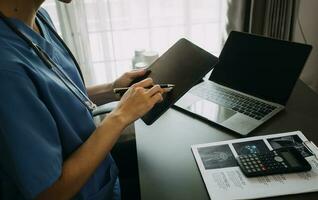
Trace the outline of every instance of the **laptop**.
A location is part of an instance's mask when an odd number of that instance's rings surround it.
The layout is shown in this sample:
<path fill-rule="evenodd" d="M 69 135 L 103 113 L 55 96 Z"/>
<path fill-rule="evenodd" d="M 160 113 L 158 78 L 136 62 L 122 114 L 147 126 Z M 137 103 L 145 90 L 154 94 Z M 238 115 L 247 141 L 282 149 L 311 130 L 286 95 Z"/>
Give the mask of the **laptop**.
<path fill-rule="evenodd" d="M 312 47 L 308 45 L 291 42 L 240 32 L 232 31 L 229 36 L 219 57 L 219 62 L 215 65 L 209 78 L 198 84 L 190 90 L 176 102 L 175 108 L 194 115 L 198 117 L 220 125 L 242 135 L 246 135 L 284 109 L 288 99 L 308 57 Z"/>

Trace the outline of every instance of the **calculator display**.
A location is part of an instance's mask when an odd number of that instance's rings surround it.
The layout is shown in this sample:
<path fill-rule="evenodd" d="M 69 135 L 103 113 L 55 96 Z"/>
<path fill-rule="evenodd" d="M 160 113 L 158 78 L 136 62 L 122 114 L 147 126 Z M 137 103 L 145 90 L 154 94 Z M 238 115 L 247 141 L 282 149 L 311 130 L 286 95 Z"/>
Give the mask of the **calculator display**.
<path fill-rule="evenodd" d="M 300 164 L 294 156 L 289 152 L 281 152 L 281 154 L 286 160 L 290 165 L 290 166 L 295 167 L 299 167 L 300 165 Z"/>

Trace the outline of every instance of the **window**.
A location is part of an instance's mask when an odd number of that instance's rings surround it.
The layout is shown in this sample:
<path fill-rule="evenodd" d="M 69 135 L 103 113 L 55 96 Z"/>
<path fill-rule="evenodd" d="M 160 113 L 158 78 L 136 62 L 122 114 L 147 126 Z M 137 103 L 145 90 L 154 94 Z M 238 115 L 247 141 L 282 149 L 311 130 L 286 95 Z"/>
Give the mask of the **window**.
<path fill-rule="evenodd" d="M 61 35 L 61 29 L 60 24 L 58 19 L 56 3 L 55 4 L 55 0 L 46 0 L 43 6 L 50 15 L 50 16 L 52 20 L 53 21 L 58 33 Z"/>
<path fill-rule="evenodd" d="M 110 81 L 126 71 L 131 70 L 131 61 L 135 49 L 144 49 L 158 52 L 162 54 L 174 43 L 179 39 L 184 37 L 192 41 L 215 55 L 219 55 L 222 39 L 222 32 L 224 28 L 226 11 L 226 1 L 218 0 L 110 0 L 77 0 L 64 7 L 67 9 L 74 9 L 70 14 L 74 13 L 76 14 L 69 18 L 73 26 L 83 26 L 72 31 L 75 34 L 82 34 L 86 32 L 77 43 L 83 43 L 87 40 L 87 45 L 83 50 L 87 51 L 85 64 L 89 66 L 91 74 L 89 79 L 91 79 L 90 84 L 96 84 Z M 46 0 L 44 6 L 52 16 L 54 23 L 61 19 L 60 23 L 64 23 L 65 17 L 57 16 L 58 10 L 62 6 L 56 6 L 55 0 Z M 57 23 L 56 26 L 59 30 L 61 26 Z M 80 21 L 76 22 L 79 18 L 85 16 Z M 75 44 L 76 48 L 82 44 Z M 81 12 L 77 16 L 76 12 Z M 58 31 L 63 33 L 63 29 Z"/>

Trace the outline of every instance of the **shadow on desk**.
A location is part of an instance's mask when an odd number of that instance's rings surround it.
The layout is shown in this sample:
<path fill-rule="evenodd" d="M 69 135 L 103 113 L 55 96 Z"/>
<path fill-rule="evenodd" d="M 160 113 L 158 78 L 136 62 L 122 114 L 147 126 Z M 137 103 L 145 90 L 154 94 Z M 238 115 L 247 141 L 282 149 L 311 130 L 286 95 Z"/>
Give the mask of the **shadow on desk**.
<path fill-rule="evenodd" d="M 111 151 L 113 157 L 119 170 L 119 175 L 121 191 L 121 200 L 137 200 L 141 199 L 140 196 L 140 189 L 138 169 L 137 154 L 136 144 L 135 129 L 133 124 L 125 129 Z M 95 117 L 95 123 L 97 124 L 101 122 L 105 115 L 100 115 L 97 117 Z"/>
<path fill-rule="evenodd" d="M 140 200 L 140 189 L 138 169 L 136 141 L 134 125 L 130 125 L 130 126 L 126 128 L 123 132 L 121 136 L 113 148 L 111 152 L 114 159 L 119 169 L 119 173 L 120 183 L 121 188 L 122 200 Z"/>
<path fill-rule="evenodd" d="M 136 200 L 140 199 L 140 189 L 139 182 L 138 165 L 137 160 L 136 141 L 134 140 L 130 140 L 125 142 L 120 142 L 115 145 L 112 150 L 112 154 L 115 161 L 119 169 L 119 173 L 120 183 L 121 188 L 122 200 Z"/>

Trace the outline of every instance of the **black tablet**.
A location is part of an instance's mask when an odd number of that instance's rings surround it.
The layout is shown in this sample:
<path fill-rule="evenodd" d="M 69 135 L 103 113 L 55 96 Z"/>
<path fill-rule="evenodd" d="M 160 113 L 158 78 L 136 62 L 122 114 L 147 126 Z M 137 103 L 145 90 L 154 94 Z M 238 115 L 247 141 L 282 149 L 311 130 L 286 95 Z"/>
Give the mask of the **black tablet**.
<path fill-rule="evenodd" d="M 147 114 L 142 117 L 142 119 L 147 125 L 151 125 L 156 120 L 177 101 L 189 90 L 203 78 L 213 67 L 218 61 L 218 58 L 187 40 L 188 39 L 180 39 L 148 68 L 151 71 L 146 76 L 136 79 L 134 83 L 148 77 L 152 78 L 156 84 L 173 84 L 175 85 L 174 89 L 170 92 L 164 95 L 164 101 L 155 105 Z"/>

